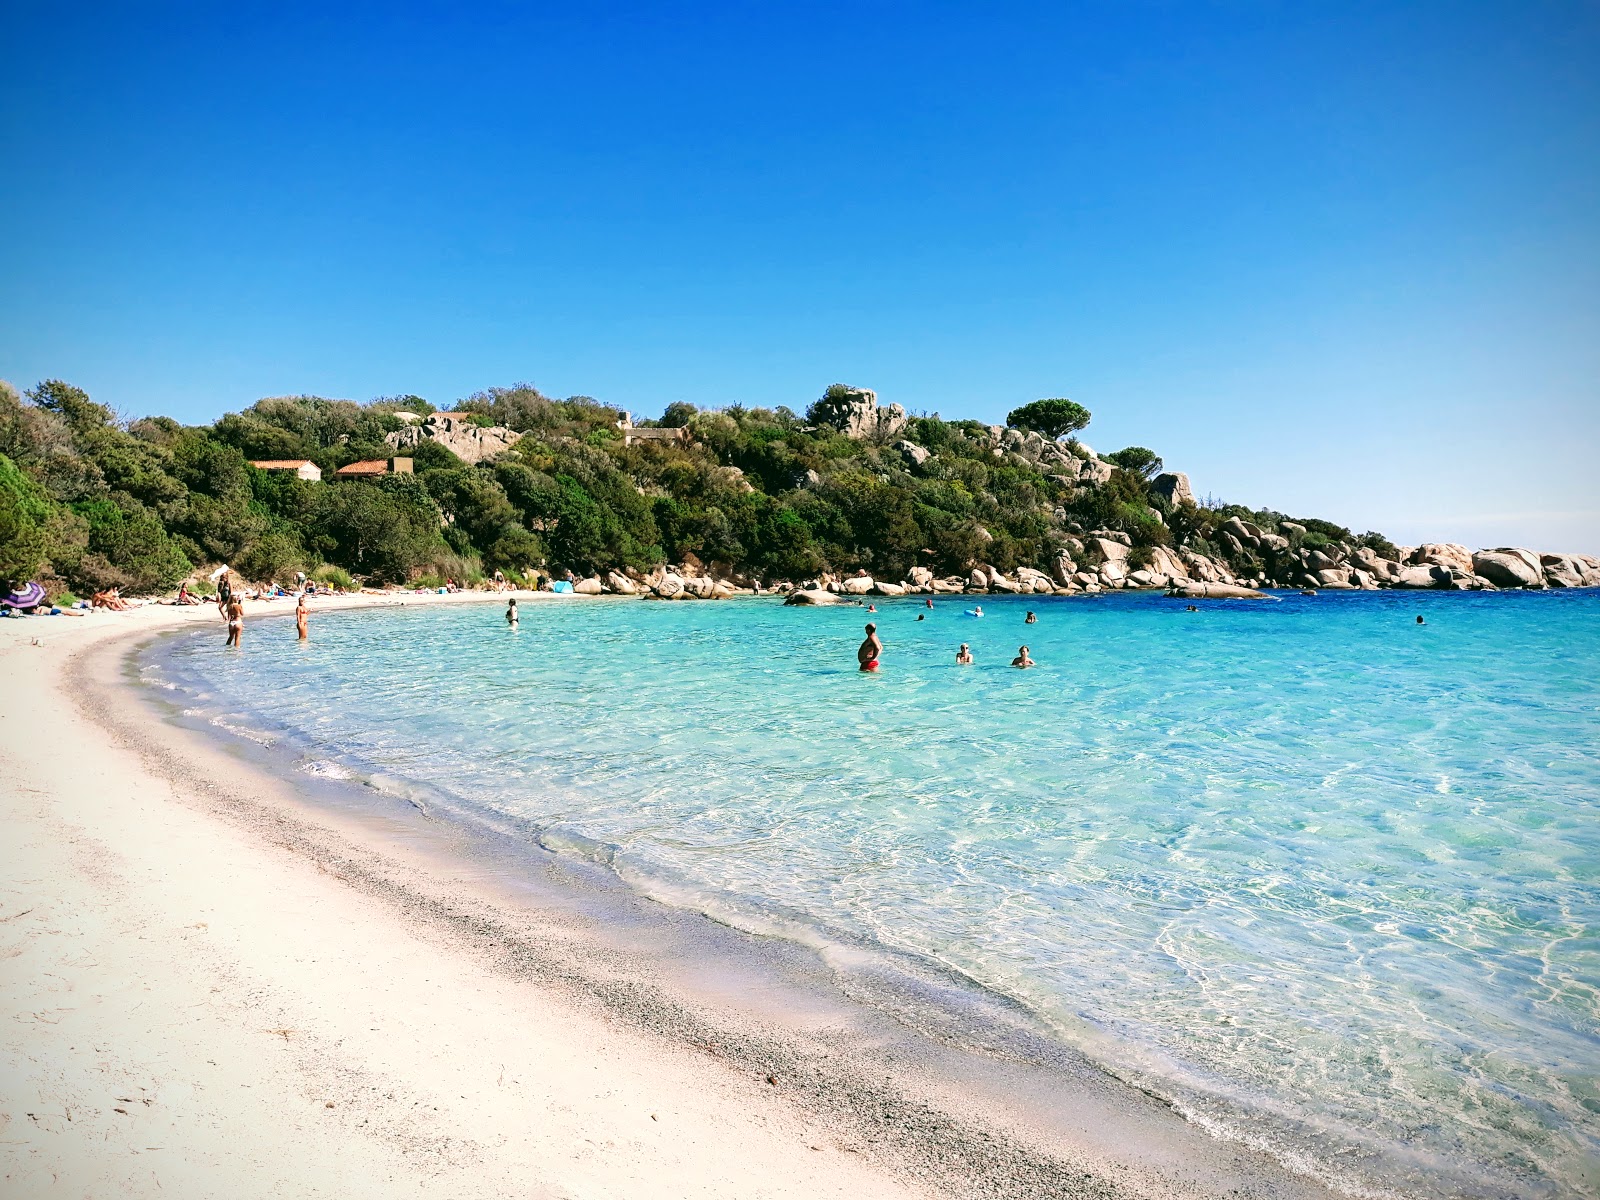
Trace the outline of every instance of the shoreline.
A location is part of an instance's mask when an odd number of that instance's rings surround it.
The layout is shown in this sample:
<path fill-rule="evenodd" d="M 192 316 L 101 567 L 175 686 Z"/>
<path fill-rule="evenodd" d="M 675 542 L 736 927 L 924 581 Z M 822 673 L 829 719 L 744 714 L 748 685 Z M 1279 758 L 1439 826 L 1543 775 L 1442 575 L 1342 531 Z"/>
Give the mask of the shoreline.
<path fill-rule="evenodd" d="M 842 1036 L 837 1010 L 759 1012 L 771 995 L 756 988 L 755 1016 L 662 982 L 647 955 L 601 946 L 580 921 L 508 896 L 449 862 L 403 823 L 341 820 L 220 746 L 198 747 L 134 698 L 126 677 L 133 650 L 159 632 L 217 620 L 207 606 L 99 619 L 78 638 L 4 644 L 9 672 L 38 702 L 0 721 L 8 777 L 19 778 L 9 822 L 20 831 L 7 875 L 21 881 L 40 873 L 27 855 L 61 859 L 33 885 L 51 900 L 108 885 L 40 832 L 65 821 L 119 869 L 158 883 L 129 889 L 116 904 L 156 905 L 155 922 L 179 940 L 151 947 L 110 936 L 151 988 L 171 988 L 193 940 L 210 940 L 213 922 L 172 925 L 171 848 L 160 841 L 108 844 L 112 831 L 175 834 L 212 848 L 219 860 L 185 857 L 189 885 L 218 908 L 270 881 L 305 906 L 334 914 L 342 937 L 339 974 L 290 968 L 309 925 L 283 913 L 235 913 L 234 951 L 201 1007 L 243 1003 L 216 1032 L 252 1044 L 259 1084 L 299 1096 L 319 1077 L 318 1045 L 357 1079 L 398 1072 L 408 1093 L 443 1095 L 462 1141 L 480 1143 L 466 1162 L 442 1148 L 402 1151 L 380 1194 L 448 1194 L 469 1179 L 472 1195 L 502 1194 L 494 1180 L 544 1179 L 557 1195 L 895 1195 L 1072 1196 L 1329 1195 L 1324 1189 L 1240 1145 L 1216 1141 L 1160 1104 L 1108 1078 L 1067 1072 L 1033 1102 L 1071 1110 L 1050 1123 L 996 1108 L 986 1087 L 944 1079 L 869 1022 Z M 353 1129 L 337 1116 L 362 1102 L 345 1092 L 256 1135 L 324 1147 L 332 1161 L 383 1160 L 415 1134 L 413 1105 L 390 1096 Z M 510 1108 L 550 1123 L 533 1158 L 471 1135 L 484 1126 L 506 1130 L 505 1069 L 444 1096 L 451 1073 L 488 1074 L 507 1030 L 516 1044 L 567 1057 L 567 1073 Z M 664 1117 L 595 1106 L 592 1054 L 573 1051 L 577 1026 L 599 1042 L 608 1077 L 625 1067 L 635 1088 L 674 1096 L 694 1118 L 661 1128 Z M 0 926 L 18 958 L 76 977 L 72 990 L 111 986 L 92 969 L 74 966 L 71 946 L 46 947 L 19 892 L 0 910 Z M 7 1141 L 23 1145 L 22 1168 L 59 1174 L 81 1117 L 43 1132 L 9 1087 Z M 96 1072 L 46 1032 L 44 1050 L 23 1035 L 21 1084 Z M 390 1051 L 349 1021 L 344 1005 L 369 1006 L 373 1031 L 403 1023 L 438 1056 L 397 1069 Z M 322 1028 L 302 1039 L 287 1015 L 264 1034 L 250 1024 L 247 980 L 263 974 L 301 1024 Z M 501 602 L 505 594 L 461 593 L 450 596 L 353 597 L 319 610 L 413 603 Z M 404 958 L 428 986 L 422 995 L 379 985 L 378 963 Z M 197 1169 L 204 1151 L 177 1113 L 154 1145 L 187 1143 L 181 1162 Z M 465 1042 L 451 1025 L 490 992 L 495 1016 Z M 1106 1105 L 1120 1089 L 1121 1127 L 1144 1144 L 1107 1146 Z M 609 1150 L 573 1156 L 568 1147 L 576 1111 L 587 1134 L 612 1140 Z M 9 1007 L 20 1013 L 49 984 L 8 983 Z M 192 1089 L 203 1062 L 176 1061 L 165 1086 Z M 184 1057 L 152 1030 L 140 1053 Z M 84 787 L 83 775 L 118 781 L 111 794 Z M 623 933 L 644 941 L 661 933 L 647 921 Z M 224 1112 L 209 1127 L 232 1137 L 240 1131 Z M 128 1176 L 115 1184 L 124 1194 L 154 1193 Z M 105 1108 L 106 1137 L 129 1115 Z M 71 763 L 47 750 L 52 740 L 72 746 Z M 373 985 L 349 994 L 346 970 Z M 749 942 L 751 936 L 724 929 L 718 938 Z M 344 1180 L 328 1194 L 362 1194 Z M 749 994 L 750 978 L 723 983 Z M 201 1192 L 225 1190 L 207 1175 Z M 333 937 L 317 928 L 313 948 Z"/>

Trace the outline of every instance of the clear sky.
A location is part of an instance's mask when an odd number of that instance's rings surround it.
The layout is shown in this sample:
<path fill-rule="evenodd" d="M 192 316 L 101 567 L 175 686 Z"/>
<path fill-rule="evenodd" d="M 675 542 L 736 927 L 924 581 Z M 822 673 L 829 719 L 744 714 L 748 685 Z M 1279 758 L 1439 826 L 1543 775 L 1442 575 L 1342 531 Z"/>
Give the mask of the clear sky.
<path fill-rule="evenodd" d="M 533 5 L 65 5 L 2 0 L 0 87 L 0 376 L 22 386 L 61 376 L 129 415 L 159 412 L 202 423 L 268 394 L 305 393 L 354 398 L 413 391 L 437 403 L 519 380 L 652 415 L 672 401 L 802 407 L 836 380 L 870 387 L 911 409 L 997 421 L 1018 402 L 1064 394 L 1096 413 L 1084 439 L 1101 451 L 1143 443 L 1192 476 L 1197 492 L 1385 531 L 1393 537 L 1600 551 L 1600 4 L 1296 3 Z"/>

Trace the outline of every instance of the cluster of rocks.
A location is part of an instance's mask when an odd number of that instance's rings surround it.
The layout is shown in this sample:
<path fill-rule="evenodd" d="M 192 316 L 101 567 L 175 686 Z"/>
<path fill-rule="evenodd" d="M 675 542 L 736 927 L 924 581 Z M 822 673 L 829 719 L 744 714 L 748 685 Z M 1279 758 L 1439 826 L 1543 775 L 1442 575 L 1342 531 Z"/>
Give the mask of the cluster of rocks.
<path fill-rule="evenodd" d="M 395 412 L 395 417 L 412 420 L 404 428 L 386 435 L 386 443 L 398 451 L 418 446 L 426 441 L 436 442 L 446 447 L 470 466 L 494 458 L 514 445 L 524 435 L 505 426 L 478 426 L 450 413 L 435 413 L 422 418 L 418 414 Z"/>
<path fill-rule="evenodd" d="M 821 424 L 827 425 L 852 438 L 864 440 L 887 441 L 895 437 L 906 425 L 908 418 L 903 406 L 896 404 L 880 407 L 874 390 L 864 388 L 837 387 L 829 389 L 829 393 L 812 408 L 811 415 Z"/>
<path fill-rule="evenodd" d="M 761 594 L 764 589 L 755 581 L 739 576 L 728 578 L 713 575 L 694 565 L 672 566 L 662 565 L 648 573 L 608 571 L 604 576 L 595 575 L 573 582 L 575 593 L 586 595 L 620 595 L 662 600 L 728 599 L 733 596 Z"/>
<path fill-rule="evenodd" d="M 1308 549 L 1302 542 L 1307 530 L 1292 522 L 1281 522 L 1276 531 L 1268 531 L 1234 516 L 1221 526 L 1216 536 L 1231 560 L 1252 559 L 1261 564 L 1252 584 L 1322 589 L 1371 589 L 1386 588 L 1458 590 L 1600 586 L 1600 558 L 1582 555 L 1542 554 L 1522 548 L 1506 547 L 1473 551 L 1454 543 L 1428 543 L 1415 547 L 1397 547 L 1393 557 L 1386 557 L 1367 545 L 1335 542 Z"/>

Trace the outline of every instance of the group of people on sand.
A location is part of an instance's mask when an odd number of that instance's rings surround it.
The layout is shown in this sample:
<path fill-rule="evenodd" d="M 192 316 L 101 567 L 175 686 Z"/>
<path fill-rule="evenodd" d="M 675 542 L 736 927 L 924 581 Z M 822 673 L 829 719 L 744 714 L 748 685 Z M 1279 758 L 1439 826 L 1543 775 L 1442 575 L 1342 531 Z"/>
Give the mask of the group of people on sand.
<path fill-rule="evenodd" d="M 879 668 L 883 644 L 877 633 L 876 624 L 868 623 L 865 627 L 866 637 L 858 648 L 858 658 L 859 670 L 863 672 L 876 672 Z M 1026 669 L 1038 665 L 1031 657 L 1028 645 L 1021 645 L 1010 665 L 1015 668 Z M 974 659 L 968 643 L 962 642 L 959 647 L 955 659 L 957 665 L 973 665 Z M 1028 611 L 1024 624 L 1037 624 L 1037 618 L 1034 612 Z M 508 612 L 508 618 L 514 625 L 514 619 Z M 931 608 L 933 603 L 929 599 L 926 606 Z M 924 619 L 924 614 L 918 614 L 918 620 Z"/>
<path fill-rule="evenodd" d="M 120 596 L 120 588 L 113 587 L 94 593 L 91 598 L 91 607 L 97 609 L 105 609 L 113 611 L 126 611 L 132 609 L 136 605 Z"/>

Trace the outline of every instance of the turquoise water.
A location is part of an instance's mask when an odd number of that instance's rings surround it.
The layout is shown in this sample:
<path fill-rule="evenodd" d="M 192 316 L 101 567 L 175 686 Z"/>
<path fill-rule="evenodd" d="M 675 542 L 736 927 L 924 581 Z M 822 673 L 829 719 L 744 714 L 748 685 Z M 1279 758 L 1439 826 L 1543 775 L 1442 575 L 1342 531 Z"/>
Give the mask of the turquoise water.
<path fill-rule="evenodd" d="M 300 771 L 356 777 L 447 813 L 509 821 L 550 848 L 611 860 L 624 879 L 752 928 L 880 947 L 937 963 L 1028 1006 L 1063 1038 L 1221 1135 L 1246 1139 L 1352 1190 L 1411 1195 L 1597 1195 L 1600 1180 L 1600 594 L 1292 595 L 1277 603 L 1184 605 L 1157 597 L 985 599 L 982 620 L 960 615 L 972 602 L 943 596 L 919 623 L 920 601 L 880 602 L 883 671 L 863 676 L 853 668 L 862 610 L 784 608 L 775 603 L 524 602 L 521 632 L 507 631 L 497 606 L 366 611 L 313 619 L 313 642 L 297 647 L 287 624 L 253 623 L 241 654 L 223 651 L 221 630 L 168 640 L 149 661 L 199 715 L 277 745 Z M 1040 667 L 1020 672 L 1005 665 L 1024 640 Z M 972 644 L 976 666 L 953 664 L 958 642 Z"/>

